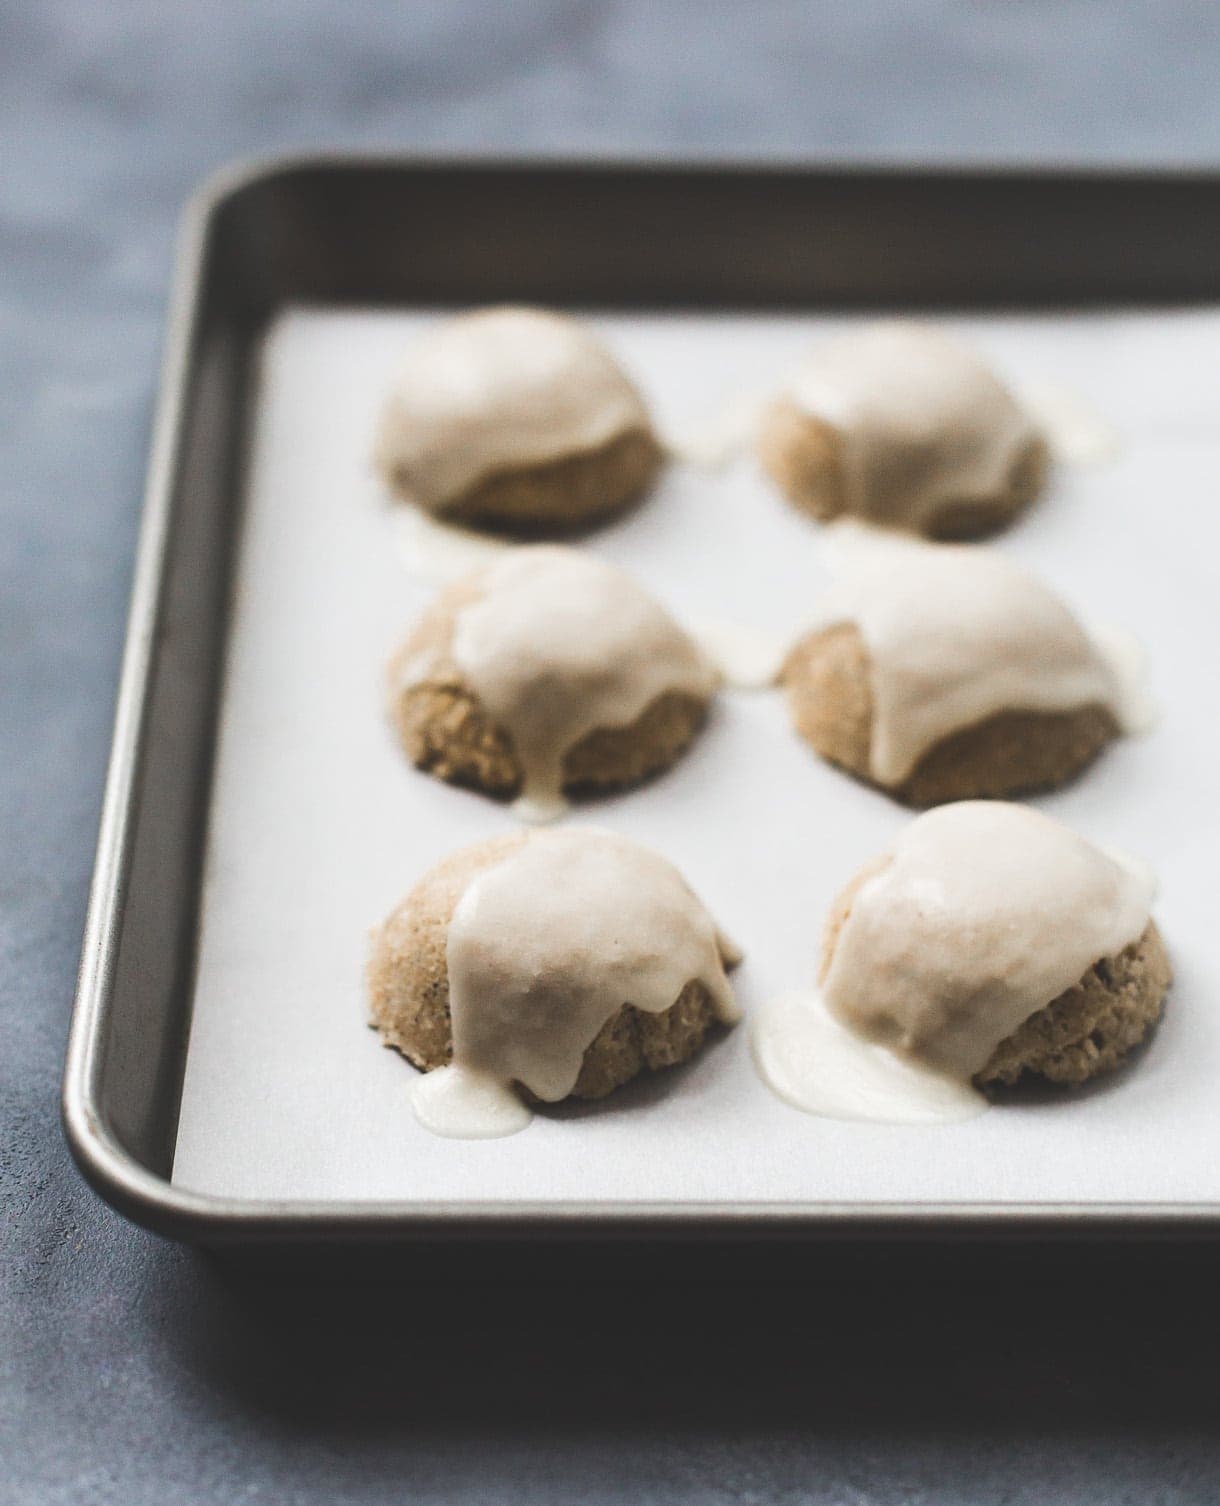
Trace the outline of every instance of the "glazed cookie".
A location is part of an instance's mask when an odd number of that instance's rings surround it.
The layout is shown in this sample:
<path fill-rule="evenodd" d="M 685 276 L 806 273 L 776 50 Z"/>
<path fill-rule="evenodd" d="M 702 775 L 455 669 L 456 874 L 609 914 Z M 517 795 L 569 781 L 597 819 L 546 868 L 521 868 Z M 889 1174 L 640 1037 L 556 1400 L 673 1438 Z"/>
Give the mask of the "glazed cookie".
<path fill-rule="evenodd" d="M 1029 1078 L 1076 1086 L 1118 1067 L 1160 1016 L 1171 979 L 1170 960 L 1149 910 L 1155 886 L 1146 871 L 1093 845 L 1037 811 L 1001 802 L 961 802 L 926 813 L 853 879 L 834 904 L 824 932 L 819 989 L 806 996 L 786 996 L 759 1011 L 754 1053 L 768 1083 L 796 1106 L 841 1117 L 909 1120 L 967 1117 L 986 1106 L 979 1091 Z"/>
<path fill-rule="evenodd" d="M 1005 525 L 1039 494 L 1050 462 L 1047 443 L 1012 395 L 973 353 L 929 325 L 885 322 L 830 340 L 807 357 L 784 394 L 768 408 L 759 435 L 759 459 L 791 502 L 823 521 L 849 514 L 874 523 L 939 538 L 973 538 Z"/>
<path fill-rule="evenodd" d="M 1170 979 L 1168 957 L 1149 911 L 1154 887 L 1147 875 L 1097 848 L 1037 811 L 1000 802 L 962 802 L 927 813 L 912 824 L 886 855 L 868 866 L 836 901 L 824 937 L 820 982 L 830 1011 L 851 1029 L 948 1075 L 982 1086 L 1015 1081 L 1025 1073 L 1075 1085 L 1116 1067 L 1160 1015 Z"/>
<path fill-rule="evenodd" d="M 391 716 L 407 755 L 416 766 L 452 783 L 468 786 L 500 799 L 524 798 L 526 813 L 554 814 L 567 794 L 588 794 L 634 783 L 669 767 L 686 748 L 704 721 L 719 676 L 702 650 L 645 591 L 614 567 L 557 544 L 519 548 L 443 592 L 392 659 L 388 673 Z"/>
<path fill-rule="evenodd" d="M 1122 729 L 1130 696 L 1118 669 L 1065 606 L 1049 589 L 998 553 L 975 547 L 886 541 L 845 562 L 815 627 L 796 643 L 781 673 L 795 727 L 821 756 L 915 807 L 975 797 L 998 797 L 1059 785 L 1083 770 Z"/>
<path fill-rule="evenodd" d="M 441 1133 L 460 1135 L 508 1133 L 529 1119 L 514 1084 L 532 1101 L 601 1098 L 642 1071 L 672 1066 L 692 1056 L 715 1023 L 733 1023 L 738 1014 L 725 972 L 739 957 L 674 867 L 654 853 L 607 832 L 568 830 L 509 835 L 459 852 L 437 866 L 412 890 L 375 934 L 367 978 L 372 1023 L 386 1042 L 425 1073 L 445 1072 L 420 1085 L 415 1104 L 423 1122 Z"/>
<path fill-rule="evenodd" d="M 408 501 L 451 522 L 522 530 L 565 530 L 583 526 L 626 507 L 647 489 L 662 462 L 662 451 L 640 394 L 606 348 L 577 320 L 538 309 L 505 307 L 464 314 L 437 326 L 410 350 L 382 414 L 376 449 L 377 464 L 391 488 Z"/>

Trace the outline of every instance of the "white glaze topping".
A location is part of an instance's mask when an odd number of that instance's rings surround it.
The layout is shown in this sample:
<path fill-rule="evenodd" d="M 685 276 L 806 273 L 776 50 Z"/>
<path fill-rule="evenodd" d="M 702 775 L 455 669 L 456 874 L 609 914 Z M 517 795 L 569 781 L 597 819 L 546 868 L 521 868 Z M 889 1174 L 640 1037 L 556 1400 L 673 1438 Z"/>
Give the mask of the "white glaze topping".
<path fill-rule="evenodd" d="M 442 519 L 417 507 L 403 507 L 395 510 L 394 533 L 398 556 L 408 574 L 416 579 L 435 584 L 451 583 L 496 560 L 518 545 L 501 535 L 468 529 Z"/>
<path fill-rule="evenodd" d="M 997 1046 L 1031 1016 L 1073 985 L 1100 959 L 1116 955 L 1143 934 L 1153 895 L 1149 874 L 1101 850 L 1038 811 L 1011 803 L 974 801 L 947 805 L 926 813 L 906 828 L 880 867 L 858 888 L 837 939 L 822 986 L 831 1013 L 863 1036 L 966 1082 L 986 1065 Z"/>
<path fill-rule="evenodd" d="M 788 394 L 800 408 L 832 425 L 840 438 L 848 512 L 878 521 L 889 521 L 923 532 L 947 503 L 990 498 L 1005 491 L 1013 464 L 1038 431 L 1012 395 L 973 352 L 931 326 L 894 321 L 876 324 L 832 339 L 813 351 L 793 376 Z"/>
<path fill-rule="evenodd" d="M 668 1010 L 691 980 L 703 984 L 722 1023 L 734 1023 L 739 1015 L 724 968 L 738 956 L 676 869 L 660 856 L 615 835 L 595 830 L 536 832 L 497 863 L 475 875 L 463 893 L 448 927 L 447 952 L 454 1063 L 420 1079 L 414 1104 L 421 1121 L 438 1133 L 470 1137 L 513 1132 L 529 1120 L 511 1085 L 520 1083 L 545 1102 L 567 1097 L 577 1081 L 585 1052 L 605 1024 L 626 1003 L 651 1014 Z"/>
<path fill-rule="evenodd" d="M 722 471 L 754 442 L 774 396 L 771 391 L 741 391 L 726 399 L 717 407 L 680 425 L 669 425 L 662 434 L 663 446 L 674 460 L 711 472 Z"/>
<path fill-rule="evenodd" d="M 524 773 L 523 797 L 536 812 L 561 808 L 566 753 L 594 729 L 628 727 L 664 692 L 683 692 L 702 699 L 714 693 L 718 674 L 706 655 L 653 598 L 618 568 L 567 547 L 543 545 L 514 550 L 493 564 L 482 577 L 478 597 L 458 613 L 451 655 L 464 681 L 495 720 L 508 731 Z"/>
<path fill-rule="evenodd" d="M 985 1098 L 970 1085 L 930 1069 L 856 1033 L 831 1016 L 819 989 L 795 990 L 768 1001 L 751 1014 L 751 1046 L 757 1070 L 776 1095 L 805 1112 L 828 1118 L 912 1124 L 953 1122 L 974 1117 L 988 1107 Z"/>
<path fill-rule="evenodd" d="M 767 630 L 722 617 L 700 616 L 685 619 L 690 633 L 716 668 L 724 683 L 736 689 L 749 690 L 767 689 L 777 682 L 791 646 L 788 634 Z"/>
<path fill-rule="evenodd" d="M 491 474 L 545 463 L 600 448 L 631 430 L 650 430 L 650 420 L 639 393 L 603 344 L 576 319 L 536 309 L 501 307 L 464 314 L 436 326 L 410 350 L 383 411 L 376 446 L 377 465 L 421 505 L 441 511 Z"/>
<path fill-rule="evenodd" d="M 1108 707 L 1120 722 L 1129 698 L 1110 655 L 1097 644 L 1065 604 L 1047 587 L 1001 553 L 976 546 L 938 545 L 851 529 L 839 533 L 853 545 L 835 552 L 839 574 L 817 614 L 824 625 L 849 621 L 858 627 L 869 655 L 872 697 L 870 771 L 879 784 L 897 785 L 910 774 L 923 754 L 950 734 L 1005 710 L 1068 711 L 1096 703 Z"/>
<path fill-rule="evenodd" d="M 451 1064 L 426 1073 L 415 1081 L 412 1093 L 412 1109 L 423 1127 L 444 1138 L 465 1139 L 484 1139 L 505 1137 L 526 1128 L 533 1118 L 531 1111 L 509 1084 L 485 1073 L 473 1071 L 461 1065 Z"/>

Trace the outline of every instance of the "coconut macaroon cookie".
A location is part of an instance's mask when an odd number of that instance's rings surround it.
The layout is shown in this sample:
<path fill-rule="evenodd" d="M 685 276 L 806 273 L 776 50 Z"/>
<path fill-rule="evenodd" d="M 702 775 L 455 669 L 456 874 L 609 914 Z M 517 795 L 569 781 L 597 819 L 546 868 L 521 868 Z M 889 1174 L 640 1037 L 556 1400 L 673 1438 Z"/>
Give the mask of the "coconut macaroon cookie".
<path fill-rule="evenodd" d="M 973 352 L 934 328 L 917 323 L 885 322 L 831 339 L 812 352 L 765 416 L 758 441 L 763 466 L 791 502 L 823 521 L 848 514 L 879 524 L 939 538 L 971 538 L 1003 526 L 1034 499 L 1043 485 L 1049 462 L 1049 448 L 1036 426 L 1008 390 Z"/>
<path fill-rule="evenodd" d="M 603 344 L 576 319 L 538 309 L 503 306 L 464 314 L 436 326 L 410 350 L 384 407 L 376 445 L 376 461 L 392 490 L 431 513 L 458 523 L 524 529 L 575 528 L 620 510 L 647 489 L 662 461 L 662 450 L 639 392 Z"/>
<path fill-rule="evenodd" d="M 1001 554 L 977 547 L 881 539 L 848 553 L 819 613 L 820 625 L 799 639 L 780 674 L 796 729 L 821 756 L 915 807 L 974 797 L 997 797 L 1059 785 L 1084 769 L 1121 730 L 1137 725 L 1139 690 L 1126 667 L 1097 642 L 1051 590 Z"/>
<path fill-rule="evenodd" d="M 825 929 L 818 996 L 799 1004 L 791 998 L 765 1013 L 755 1053 L 769 1081 L 786 1097 L 816 1111 L 862 1109 L 860 1117 L 953 1118 L 983 1106 L 975 1090 L 1030 1077 L 1075 1086 L 1117 1067 L 1160 1015 L 1171 975 L 1167 953 L 1149 912 L 1155 886 L 1150 875 L 1031 809 L 999 802 L 962 802 L 926 813 L 911 824 L 885 854 L 864 867 L 837 899 Z"/>
<path fill-rule="evenodd" d="M 388 680 L 391 715 L 406 753 L 417 768 L 504 800 L 520 797 L 523 814 L 545 817 L 562 810 L 566 795 L 595 793 L 639 781 L 672 765 L 702 726 L 719 674 L 707 656 L 659 604 L 621 570 L 558 544 L 512 550 L 493 564 L 443 591 L 390 662 Z"/>
<path fill-rule="evenodd" d="M 429 1076 L 417 1083 L 413 1102 L 422 1123 L 441 1134 L 471 1137 L 511 1133 L 529 1121 L 527 1100 L 554 1103 L 566 1098 L 599 1099 L 639 1073 L 678 1064 L 695 1053 L 714 1023 L 733 1024 L 739 1016 L 725 971 L 740 958 L 675 868 L 656 854 L 610 833 L 586 829 L 513 834 L 462 850 L 439 864 L 409 893 L 375 934 L 367 978 L 372 1022 L 386 1042 Z"/>

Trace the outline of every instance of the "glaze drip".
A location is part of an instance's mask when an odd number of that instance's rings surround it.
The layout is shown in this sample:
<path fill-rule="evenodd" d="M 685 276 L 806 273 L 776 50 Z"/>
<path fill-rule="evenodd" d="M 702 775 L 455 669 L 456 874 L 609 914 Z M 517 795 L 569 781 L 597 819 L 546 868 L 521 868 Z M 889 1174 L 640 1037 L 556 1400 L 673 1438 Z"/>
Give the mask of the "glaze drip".
<path fill-rule="evenodd" d="M 619 569 L 563 546 L 532 546 L 509 553 L 483 573 L 475 597 L 457 616 L 451 653 L 462 678 L 493 718 L 508 732 L 524 772 L 523 799 L 544 812 L 562 804 L 565 754 L 595 729 L 629 727 L 662 694 L 678 691 L 705 701 L 714 691 L 719 677 L 711 661 L 660 605 Z"/>

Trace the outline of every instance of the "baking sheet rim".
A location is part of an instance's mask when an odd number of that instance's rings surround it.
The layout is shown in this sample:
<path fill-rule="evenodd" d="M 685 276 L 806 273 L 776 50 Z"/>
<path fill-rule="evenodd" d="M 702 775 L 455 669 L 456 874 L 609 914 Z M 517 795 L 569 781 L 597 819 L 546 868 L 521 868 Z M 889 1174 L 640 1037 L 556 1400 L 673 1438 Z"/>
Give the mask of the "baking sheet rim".
<path fill-rule="evenodd" d="M 239 196 L 274 179 L 322 168 L 394 168 L 444 172 L 485 171 L 513 174 L 587 167 L 642 174 L 682 171 L 710 179 L 725 169 L 766 175 L 805 170 L 816 176 L 1017 181 L 1153 179 L 1215 188 L 1215 177 L 1190 171 L 1054 166 L 1031 170 L 961 164 L 918 165 L 844 162 L 600 161 L 586 165 L 563 157 L 513 161 L 461 156 L 424 159 L 378 154 L 313 153 L 276 156 L 233 164 L 212 174 L 188 201 L 180 228 L 116 711 L 62 1090 L 62 1121 L 71 1152 L 87 1181 L 116 1209 L 147 1227 L 176 1238 L 207 1243 L 273 1238 L 351 1239 L 532 1237 L 576 1234 L 595 1239 L 663 1235 L 936 1237 L 1019 1233 L 1076 1237 L 1220 1235 L 1220 1203 L 705 1203 L 358 1203 L 249 1200 L 188 1192 L 142 1165 L 106 1124 L 100 1103 L 101 1045 L 108 1017 L 148 721 L 152 657 L 161 617 L 174 489 L 181 462 L 185 394 L 199 342 L 203 281 L 220 214 Z"/>

